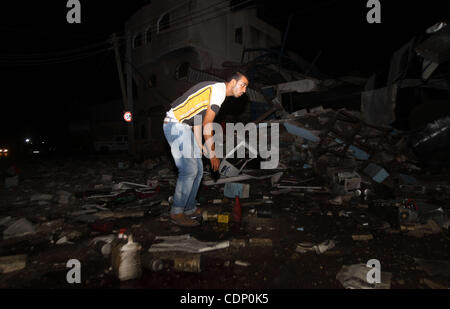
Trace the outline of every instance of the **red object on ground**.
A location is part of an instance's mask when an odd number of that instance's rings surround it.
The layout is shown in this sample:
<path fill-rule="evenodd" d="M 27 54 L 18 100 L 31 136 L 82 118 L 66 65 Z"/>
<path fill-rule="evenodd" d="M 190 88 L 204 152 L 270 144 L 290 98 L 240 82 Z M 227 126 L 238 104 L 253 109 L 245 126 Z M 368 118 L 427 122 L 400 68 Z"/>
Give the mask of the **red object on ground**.
<path fill-rule="evenodd" d="M 93 230 L 103 232 L 108 233 L 112 232 L 113 228 L 113 223 L 111 222 L 107 222 L 103 223 L 99 222 L 96 222 L 90 225 Z"/>
<path fill-rule="evenodd" d="M 235 198 L 235 202 L 233 212 L 233 218 L 235 222 L 240 222 L 241 220 L 242 213 L 241 206 L 239 198 L 240 197 L 236 195 Z"/>

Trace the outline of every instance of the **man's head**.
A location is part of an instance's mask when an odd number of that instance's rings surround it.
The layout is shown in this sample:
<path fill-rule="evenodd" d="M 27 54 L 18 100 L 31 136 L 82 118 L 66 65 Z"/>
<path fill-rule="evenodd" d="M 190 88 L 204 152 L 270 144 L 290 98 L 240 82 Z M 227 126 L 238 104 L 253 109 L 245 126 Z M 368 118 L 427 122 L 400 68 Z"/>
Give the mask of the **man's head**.
<path fill-rule="evenodd" d="M 247 87 L 249 83 L 248 79 L 243 73 L 239 72 L 234 72 L 227 78 L 226 82 L 227 96 L 233 96 L 237 98 L 238 98 L 243 94 L 246 92 Z"/>

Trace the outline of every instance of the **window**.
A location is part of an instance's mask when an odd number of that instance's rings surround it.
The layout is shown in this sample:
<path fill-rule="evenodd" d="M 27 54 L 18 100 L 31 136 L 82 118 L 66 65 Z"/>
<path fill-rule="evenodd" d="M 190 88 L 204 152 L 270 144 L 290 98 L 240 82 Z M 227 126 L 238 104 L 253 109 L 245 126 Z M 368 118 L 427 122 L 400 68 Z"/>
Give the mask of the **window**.
<path fill-rule="evenodd" d="M 243 34 L 242 27 L 235 29 L 235 42 L 239 44 L 242 44 L 243 42 Z"/>
<path fill-rule="evenodd" d="M 190 65 L 189 62 L 184 62 L 180 64 L 179 64 L 176 69 L 175 74 L 175 79 L 179 80 L 182 79 L 186 79 L 187 77 Z"/>
<path fill-rule="evenodd" d="M 150 44 L 151 42 L 152 37 L 151 34 L 151 28 L 149 28 L 151 27 L 147 28 L 145 38 L 146 36 L 146 44 Z"/>
<path fill-rule="evenodd" d="M 143 34 L 139 33 L 134 37 L 133 42 L 133 48 L 136 48 L 142 46 L 142 35 Z"/>
<path fill-rule="evenodd" d="M 158 23 L 158 34 L 161 31 L 165 30 L 170 28 L 170 15 L 169 13 L 165 13 L 160 19 Z"/>

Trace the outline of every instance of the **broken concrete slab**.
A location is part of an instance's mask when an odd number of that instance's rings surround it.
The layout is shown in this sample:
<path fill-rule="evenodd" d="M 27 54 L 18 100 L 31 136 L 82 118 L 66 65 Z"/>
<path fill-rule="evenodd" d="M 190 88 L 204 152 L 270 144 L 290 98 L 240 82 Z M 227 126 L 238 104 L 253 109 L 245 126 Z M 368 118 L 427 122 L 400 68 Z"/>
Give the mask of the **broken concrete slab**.
<path fill-rule="evenodd" d="M 302 127 L 297 123 L 293 121 L 288 121 L 290 122 L 283 122 L 283 124 L 289 133 L 303 138 L 313 142 L 318 142 L 321 140 L 319 136 L 315 132 L 305 129 Z"/>
<path fill-rule="evenodd" d="M 34 225 L 26 219 L 25 218 L 21 218 L 10 225 L 3 233 L 3 234 L 4 239 L 26 236 L 26 235 L 35 234 L 36 232 Z"/>
<path fill-rule="evenodd" d="M 301 79 L 303 80 L 299 80 L 286 83 L 278 84 L 277 87 L 278 93 L 283 93 L 296 92 L 301 93 L 317 91 L 319 90 L 319 84 L 318 80 L 310 79 Z"/>

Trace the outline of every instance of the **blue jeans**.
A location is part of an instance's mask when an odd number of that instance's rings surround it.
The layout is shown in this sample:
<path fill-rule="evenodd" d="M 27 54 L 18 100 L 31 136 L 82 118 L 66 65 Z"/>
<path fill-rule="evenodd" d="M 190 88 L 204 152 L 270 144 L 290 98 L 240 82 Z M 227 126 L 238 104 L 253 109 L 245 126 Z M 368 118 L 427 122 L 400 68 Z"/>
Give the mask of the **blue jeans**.
<path fill-rule="evenodd" d="M 186 215 L 192 215 L 197 209 L 196 204 L 197 204 L 196 197 L 201 181 L 203 174 L 203 167 L 201 151 L 195 140 L 194 135 L 190 126 L 180 123 L 170 122 L 163 125 L 165 137 L 171 148 L 171 152 L 179 172 L 173 199 L 173 204 L 171 208 L 171 214 L 178 214 L 183 213 Z"/>

